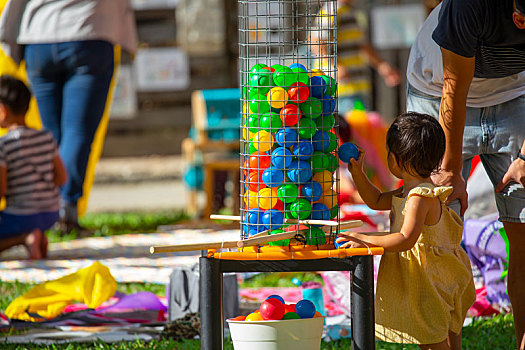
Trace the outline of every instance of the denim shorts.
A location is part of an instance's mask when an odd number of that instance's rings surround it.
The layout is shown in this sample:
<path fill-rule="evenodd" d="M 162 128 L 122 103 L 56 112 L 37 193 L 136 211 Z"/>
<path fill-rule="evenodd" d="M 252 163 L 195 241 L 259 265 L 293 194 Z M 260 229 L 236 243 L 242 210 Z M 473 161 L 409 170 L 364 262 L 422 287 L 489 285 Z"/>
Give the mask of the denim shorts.
<path fill-rule="evenodd" d="M 59 219 L 59 211 L 45 212 L 27 215 L 20 215 L 10 214 L 3 211 L 0 214 L 0 238 L 6 238 L 23 234 L 28 233 L 36 229 L 39 229 L 43 231 L 50 229 Z"/>
<path fill-rule="evenodd" d="M 501 104 L 482 108 L 467 107 L 462 153 L 463 161 L 462 175 L 466 180 L 470 173 L 472 160 L 474 156 L 478 155 L 494 187 L 503 177 L 522 146 L 525 138 L 525 94 L 514 99 Z M 495 194 L 496 203 L 501 221 L 525 223 L 525 190 L 523 186 L 511 181 L 502 192 Z M 440 97 L 432 96 L 422 92 L 407 84 L 407 111 L 414 111 L 427 114 L 439 118 Z M 459 201 L 451 204 L 451 208 L 459 213 Z"/>

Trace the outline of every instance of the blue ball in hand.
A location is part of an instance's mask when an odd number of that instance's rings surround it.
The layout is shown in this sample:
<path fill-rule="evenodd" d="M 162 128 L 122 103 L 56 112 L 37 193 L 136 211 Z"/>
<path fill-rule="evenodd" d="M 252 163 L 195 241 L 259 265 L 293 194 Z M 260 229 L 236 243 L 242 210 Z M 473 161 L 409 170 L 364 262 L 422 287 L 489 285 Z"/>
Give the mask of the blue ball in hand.
<path fill-rule="evenodd" d="M 342 162 L 349 163 L 351 158 L 357 160 L 359 156 L 359 152 L 355 144 L 351 143 L 344 143 L 339 147 L 338 154 L 339 158 Z"/>

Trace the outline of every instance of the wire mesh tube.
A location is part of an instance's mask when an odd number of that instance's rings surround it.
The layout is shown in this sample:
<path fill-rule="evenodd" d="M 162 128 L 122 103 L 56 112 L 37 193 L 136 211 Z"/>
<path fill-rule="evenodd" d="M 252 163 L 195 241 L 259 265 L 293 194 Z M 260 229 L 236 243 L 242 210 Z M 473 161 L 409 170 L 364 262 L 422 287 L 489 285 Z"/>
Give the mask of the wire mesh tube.
<path fill-rule="evenodd" d="M 337 154 L 338 143 L 337 104 L 337 35 L 336 0 L 239 0 L 239 58 L 242 115 L 241 120 L 242 137 L 241 142 L 241 238 L 245 239 L 258 233 L 269 230 L 273 233 L 294 230 L 301 231 L 306 244 L 319 245 L 327 243 L 326 234 L 316 225 L 289 225 L 290 220 L 334 220 L 339 222 L 339 182 Z M 289 245 L 289 240 L 272 242 L 271 245 Z M 333 241 L 337 230 L 332 230 L 329 240 Z"/>

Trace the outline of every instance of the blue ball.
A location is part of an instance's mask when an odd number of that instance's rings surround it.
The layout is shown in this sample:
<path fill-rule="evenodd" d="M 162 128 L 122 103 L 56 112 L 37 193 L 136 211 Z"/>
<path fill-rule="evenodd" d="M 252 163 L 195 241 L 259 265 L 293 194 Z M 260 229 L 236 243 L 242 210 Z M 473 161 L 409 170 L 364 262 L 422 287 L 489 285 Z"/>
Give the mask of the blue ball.
<path fill-rule="evenodd" d="M 303 69 L 303 70 L 307 71 L 306 67 L 303 64 L 299 63 L 294 63 L 289 66 L 290 69 L 299 68 Z"/>
<path fill-rule="evenodd" d="M 333 113 L 334 113 L 336 106 L 336 99 L 325 95 L 320 99 L 322 103 L 322 116 L 329 115 Z"/>
<path fill-rule="evenodd" d="M 284 217 L 283 213 L 279 210 L 275 209 L 268 209 L 263 215 L 262 219 L 265 231 L 266 230 L 273 230 L 278 229 L 283 225 L 284 221 Z"/>
<path fill-rule="evenodd" d="M 298 141 L 298 136 L 296 132 L 293 128 L 286 127 L 279 129 L 276 133 L 275 138 L 277 143 L 281 146 L 288 148 L 293 147 Z"/>
<path fill-rule="evenodd" d="M 314 203 L 312 206 L 311 218 L 315 220 L 330 220 L 331 218 L 331 214 L 329 209 L 325 204 L 321 203 Z"/>
<path fill-rule="evenodd" d="M 250 224 L 250 225 L 245 224 L 244 226 L 243 224 L 243 230 L 244 234 L 246 237 L 250 237 L 264 230 L 264 226 L 262 225 L 259 226 Z"/>
<path fill-rule="evenodd" d="M 310 95 L 319 99 L 323 98 L 324 94 L 326 91 L 326 83 L 322 76 L 315 76 L 310 78 Z"/>
<path fill-rule="evenodd" d="M 326 132 L 322 130 L 318 130 L 313 136 L 312 138 L 314 151 L 319 151 L 323 152 L 330 147 L 330 141 L 331 140 L 327 132 Z"/>
<path fill-rule="evenodd" d="M 295 306 L 295 311 L 300 318 L 312 318 L 315 314 L 316 311 L 314 303 L 312 301 L 305 299 L 301 299 Z"/>
<path fill-rule="evenodd" d="M 271 161 L 274 166 L 278 168 L 283 169 L 289 166 L 293 159 L 292 158 L 292 153 L 287 148 L 283 147 L 278 147 L 272 152 L 271 157 Z"/>
<path fill-rule="evenodd" d="M 312 169 L 310 164 L 305 161 L 295 160 L 290 165 L 287 172 L 287 175 L 290 181 L 296 183 L 306 183 L 311 179 L 312 175 Z"/>
<path fill-rule="evenodd" d="M 321 185 L 317 182 L 316 181 L 312 181 L 307 183 L 303 185 L 302 190 L 302 196 L 306 199 L 312 202 L 319 200 L 321 196 L 323 193 L 323 189 Z"/>
<path fill-rule="evenodd" d="M 357 160 L 359 156 L 359 152 L 355 144 L 351 143 L 344 143 L 339 147 L 338 154 L 340 160 L 345 163 L 349 163 L 350 159 L 352 158 Z"/>
<path fill-rule="evenodd" d="M 338 243 L 334 241 L 334 244 L 335 248 L 339 249 L 341 245 L 342 245 L 348 242 L 349 241 L 342 241 L 339 243 Z M 336 239 L 337 241 L 337 238 Z"/>
<path fill-rule="evenodd" d="M 273 167 L 269 167 L 264 170 L 264 171 L 262 175 L 262 180 L 266 186 L 271 187 L 278 187 L 284 180 L 284 175 L 282 170 L 277 169 Z"/>
<path fill-rule="evenodd" d="M 246 215 L 245 222 L 249 223 L 250 224 L 262 224 L 262 219 L 264 212 L 264 211 L 258 208 L 254 208 L 249 210 Z"/>
<path fill-rule="evenodd" d="M 292 147 L 292 152 L 295 157 L 299 160 L 306 160 L 312 157 L 313 151 L 312 143 L 308 140 L 300 140 L 299 142 Z"/>

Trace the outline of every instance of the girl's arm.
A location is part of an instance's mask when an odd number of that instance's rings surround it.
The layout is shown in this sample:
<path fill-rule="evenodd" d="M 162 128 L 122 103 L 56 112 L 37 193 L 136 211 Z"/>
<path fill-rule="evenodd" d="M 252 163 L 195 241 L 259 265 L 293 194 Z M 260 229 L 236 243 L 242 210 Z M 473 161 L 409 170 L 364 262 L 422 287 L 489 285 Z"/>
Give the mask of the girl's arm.
<path fill-rule="evenodd" d="M 67 174 L 65 168 L 61 159 L 59 155 L 56 155 L 53 161 L 54 177 L 54 181 L 53 181 L 56 186 L 60 186 L 64 185 L 67 179 Z"/>
<path fill-rule="evenodd" d="M 402 188 L 387 192 L 382 192 L 374 185 L 371 182 L 366 175 L 363 168 L 364 164 L 364 150 L 358 147 L 359 153 L 358 161 L 352 158 L 348 164 L 348 169 L 352 176 L 355 185 L 361 197 L 367 206 L 368 205 L 371 209 L 378 210 L 391 210 L 392 196 L 402 192 Z"/>
<path fill-rule="evenodd" d="M 347 232 L 341 232 L 338 236 L 338 242 L 349 241 L 341 246 L 343 248 L 350 248 L 365 247 L 368 245 L 383 247 L 385 251 L 396 252 L 405 251 L 411 249 L 418 239 L 422 231 L 427 215 L 432 208 L 434 198 L 429 198 L 416 195 L 410 197 L 407 201 L 405 209 L 405 218 L 400 232 L 393 233 L 382 235 L 375 234 L 370 236 L 365 233 Z"/>
<path fill-rule="evenodd" d="M 4 166 L 0 166 L 0 198 L 4 197 L 6 193 L 7 189 L 7 168 Z"/>

